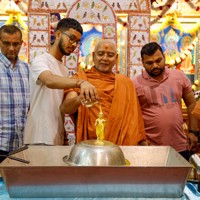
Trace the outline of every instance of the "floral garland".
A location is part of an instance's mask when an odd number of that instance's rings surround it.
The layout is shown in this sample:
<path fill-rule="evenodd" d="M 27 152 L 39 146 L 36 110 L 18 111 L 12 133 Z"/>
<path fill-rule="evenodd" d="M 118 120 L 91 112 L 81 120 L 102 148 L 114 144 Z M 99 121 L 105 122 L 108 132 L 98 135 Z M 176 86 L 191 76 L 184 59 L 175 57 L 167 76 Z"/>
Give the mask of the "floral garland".
<path fill-rule="evenodd" d="M 195 5 L 194 6 L 194 2 L 193 4 L 190 0 L 185 0 L 186 4 L 187 2 L 191 8 L 197 11 L 199 11 L 200 7 Z"/>
<path fill-rule="evenodd" d="M 8 20 L 7 19 L 6 24 L 13 24 L 14 19 L 16 19 L 16 20 L 20 25 L 22 28 L 22 30 L 23 28 L 26 32 L 28 28 L 27 27 L 26 23 L 22 20 L 21 15 L 22 14 L 19 13 L 15 14 L 10 14 Z"/>
<path fill-rule="evenodd" d="M 164 7 L 166 7 L 170 8 L 174 2 L 174 0 L 168 0 L 165 4 L 157 6 L 156 8 L 154 2 L 157 3 L 155 4 L 159 4 L 155 1 L 152 2 L 152 6 L 151 9 L 156 11 L 163 10 Z"/>
<path fill-rule="evenodd" d="M 182 26 L 179 22 L 177 18 L 178 14 L 178 12 L 174 11 L 176 12 L 170 13 L 169 12 L 166 16 L 165 21 L 163 21 L 163 22 L 160 26 L 153 29 L 154 28 L 151 28 L 151 32 L 152 34 L 156 34 L 164 29 L 165 27 L 170 26 L 173 28 L 180 30 L 182 33 L 183 29 Z"/>
<path fill-rule="evenodd" d="M 151 33 L 156 34 L 165 28 L 165 27 L 170 26 L 173 28 L 180 30 L 182 33 L 184 30 L 184 29 L 181 24 L 178 20 L 177 18 L 177 14 L 176 11 L 173 13 L 168 13 L 165 21 L 158 27 L 154 29 L 151 29 Z M 191 35 L 195 35 L 198 30 L 200 30 L 200 22 L 197 22 L 192 28 L 184 32 L 191 34 Z M 173 19 L 173 20 L 171 19 L 172 17 Z"/>
<path fill-rule="evenodd" d="M 123 26 L 124 27 L 128 27 L 128 23 L 123 21 L 121 18 L 117 17 L 117 22 Z"/>
<path fill-rule="evenodd" d="M 178 65 L 179 64 L 187 58 L 190 53 L 191 55 L 191 51 L 194 49 L 195 45 L 195 42 L 197 41 L 193 41 L 186 50 L 180 53 L 180 56 L 176 57 L 174 63 L 174 64 Z"/>
<path fill-rule="evenodd" d="M 27 8 L 25 8 L 23 4 L 24 2 L 26 4 L 29 2 L 26 0 L 14 0 L 15 3 L 26 16 L 27 14 Z M 23 2 L 23 3 L 22 3 L 22 2 Z"/>
<path fill-rule="evenodd" d="M 199 80 L 196 80 L 192 86 L 192 88 L 194 92 L 198 90 L 197 89 L 199 88 Z M 199 95 L 199 94 L 198 93 L 198 95 Z"/>
<path fill-rule="evenodd" d="M 200 92 L 199 88 L 200 84 L 198 79 L 196 80 L 195 80 L 194 84 L 192 86 L 192 90 L 193 90 L 196 101 L 198 101 L 200 98 Z"/>
<path fill-rule="evenodd" d="M 168 0 L 165 4 L 161 5 L 160 5 L 156 7 L 154 5 L 155 3 L 159 4 L 155 1 L 157 0 L 153 0 L 151 1 L 152 5 L 152 8 L 150 9 L 157 11 L 161 10 L 162 11 L 155 19 L 150 22 L 150 26 L 151 25 L 155 23 L 161 19 L 170 8 L 175 1 L 176 0 Z M 199 11 L 200 9 L 200 7 L 195 5 L 195 4 L 190 1 L 192 0 L 185 0 L 186 4 L 187 2 L 188 4 L 191 8 L 197 10 L 195 11 Z"/>
<path fill-rule="evenodd" d="M 157 11 L 160 10 L 162 11 L 155 19 L 150 22 L 150 25 L 154 24 L 162 18 L 171 7 L 172 5 L 175 1 L 176 0 L 168 0 L 166 3 L 160 6 L 156 7 L 155 8 L 152 3 L 152 11 L 153 10 Z M 157 3 L 156 0 L 155 2 Z"/>

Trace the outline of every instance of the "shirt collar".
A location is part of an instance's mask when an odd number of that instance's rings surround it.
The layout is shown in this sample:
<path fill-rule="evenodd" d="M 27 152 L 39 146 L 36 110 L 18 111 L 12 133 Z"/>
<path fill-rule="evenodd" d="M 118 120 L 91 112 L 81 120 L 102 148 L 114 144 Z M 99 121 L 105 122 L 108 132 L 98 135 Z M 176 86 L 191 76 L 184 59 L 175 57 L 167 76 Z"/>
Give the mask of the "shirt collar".
<path fill-rule="evenodd" d="M 0 59 L 2 63 L 3 63 L 6 68 L 7 66 L 7 68 L 12 66 L 13 64 L 12 63 L 4 54 L 0 53 Z M 17 60 L 17 61 L 15 65 L 16 66 L 18 61 L 18 57 Z"/>

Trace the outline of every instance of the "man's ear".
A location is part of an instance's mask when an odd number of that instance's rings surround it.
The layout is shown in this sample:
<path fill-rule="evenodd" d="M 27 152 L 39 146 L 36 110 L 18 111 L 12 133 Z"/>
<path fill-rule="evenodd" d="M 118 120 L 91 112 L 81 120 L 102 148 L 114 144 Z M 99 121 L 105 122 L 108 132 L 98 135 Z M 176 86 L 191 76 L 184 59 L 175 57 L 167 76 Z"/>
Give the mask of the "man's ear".
<path fill-rule="evenodd" d="M 58 39 L 62 38 L 61 37 L 61 32 L 62 31 L 58 30 L 53 34 L 55 34 L 55 38 Z"/>

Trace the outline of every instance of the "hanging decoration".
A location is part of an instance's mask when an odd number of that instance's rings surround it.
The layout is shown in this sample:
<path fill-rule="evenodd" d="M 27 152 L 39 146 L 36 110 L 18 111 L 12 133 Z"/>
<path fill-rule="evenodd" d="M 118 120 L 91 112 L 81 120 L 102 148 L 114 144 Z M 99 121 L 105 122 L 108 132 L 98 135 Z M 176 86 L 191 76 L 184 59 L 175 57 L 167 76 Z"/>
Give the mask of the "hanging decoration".
<path fill-rule="evenodd" d="M 193 91 L 196 91 L 199 86 L 199 80 L 196 80 L 192 86 Z"/>
<path fill-rule="evenodd" d="M 195 5 L 194 3 L 189 0 L 185 0 L 186 4 L 187 2 L 189 6 L 193 9 L 197 11 L 199 11 L 200 7 Z"/>
<path fill-rule="evenodd" d="M 27 31 L 27 29 L 28 29 L 26 24 L 22 19 L 22 13 L 20 9 L 16 9 L 18 8 L 14 2 L 10 2 L 10 4 L 8 4 L 8 8 L 7 6 L 5 11 L 9 16 L 9 17 L 5 24 L 14 24 L 22 29 L 22 30 Z"/>
<path fill-rule="evenodd" d="M 23 5 L 28 3 L 28 0 L 14 0 L 15 4 L 19 7 L 20 10 L 21 10 L 24 14 L 27 15 L 27 8 Z M 22 3 L 22 2 L 24 2 Z M 25 3 L 23 4 L 23 3 Z"/>
<path fill-rule="evenodd" d="M 157 11 L 162 10 L 166 7 L 170 8 L 174 2 L 174 0 L 167 0 L 164 4 L 160 5 L 161 4 L 158 5 L 157 1 L 153 0 L 155 1 L 151 1 L 152 5 L 151 9 L 155 11 Z"/>
<path fill-rule="evenodd" d="M 117 22 L 123 26 L 124 27 L 128 27 L 129 26 L 127 22 L 124 22 L 121 18 L 117 17 Z"/>
<path fill-rule="evenodd" d="M 179 29 L 182 33 L 183 30 L 182 25 L 179 23 L 178 18 L 180 15 L 181 14 L 177 11 L 173 11 L 175 12 L 170 12 L 166 14 L 165 20 L 163 22 L 159 27 L 153 28 L 151 26 L 151 32 L 152 34 L 156 34 L 164 29 L 165 27 L 170 26 L 173 28 Z"/>
<path fill-rule="evenodd" d="M 195 79 L 193 86 L 192 84 L 192 89 L 194 93 L 195 100 L 198 101 L 200 98 L 200 83 L 198 79 L 196 81 Z"/>
<path fill-rule="evenodd" d="M 155 19 L 150 22 L 150 26 L 151 25 L 155 23 L 161 19 L 167 12 L 171 7 L 175 1 L 176 0 L 166 0 L 168 1 L 164 4 L 160 6 L 156 7 L 155 8 L 153 3 L 152 6 L 152 10 L 158 11 L 161 10 L 161 12 Z M 156 1 L 153 2 L 157 3 Z"/>
<path fill-rule="evenodd" d="M 5 24 L 14 24 L 18 23 L 21 29 L 25 30 L 26 31 L 27 31 L 27 27 L 26 23 L 22 20 L 21 15 L 22 14 L 18 13 L 16 14 L 10 14 L 8 19 Z"/>
<path fill-rule="evenodd" d="M 167 0 L 166 3 L 162 4 L 163 5 L 156 6 L 154 5 L 158 5 L 157 1 L 155 0 L 151 0 L 152 7 L 150 8 L 155 11 L 159 11 L 160 10 L 161 12 L 155 19 L 150 22 L 151 25 L 154 24 L 160 20 L 167 12 L 175 2 L 175 0 Z M 200 9 L 200 7 L 195 5 L 192 1 L 191 3 L 191 0 L 185 0 L 186 3 L 193 9 L 197 11 L 199 11 Z"/>
<path fill-rule="evenodd" d="M 196 41 L 193 41 L 186 50 L 180 52 L 179 56 L 176 57 L 174 61 L 174 62 L 171 63 L 177 65 L 179 64 L 185 60 L 191 53 L 195 46 Z"/>

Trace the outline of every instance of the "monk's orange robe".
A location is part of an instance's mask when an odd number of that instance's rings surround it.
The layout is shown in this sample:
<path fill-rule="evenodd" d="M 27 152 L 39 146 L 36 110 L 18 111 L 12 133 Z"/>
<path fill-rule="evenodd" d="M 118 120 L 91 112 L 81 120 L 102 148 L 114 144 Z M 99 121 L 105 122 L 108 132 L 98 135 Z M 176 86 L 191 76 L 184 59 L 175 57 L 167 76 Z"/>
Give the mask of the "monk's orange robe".
<path fill-rule="evenodd" d="M 111 73 L 102 73 L 95 69 L 93 66 L 90 70 L 80 71 L 71 78 L 77 78 L 89 81 L 92 84 L 96 87 L 100 100 L 104 117 L 107 121 L 105 129 L 105 135 L 104 139 L 112 142 L 118 145 L 137 145 L 141 141 L 145 140 L 146 136 L 144 128 L 144 124 L 140 107 L 135 89 L 133 84 L 131 80 L 124 75 Z M 98 116 L 99 110 L 99 104 L 95 104 L 94 106 L 90 108 L 80 105 L 78 109 L 78 114 L 76 130 L 76 135 L 77 143 L 83 140 L 96 139 L 96 133 L 95 122 Z M 80 89 L 74 89 L 79 95 Z"/>

